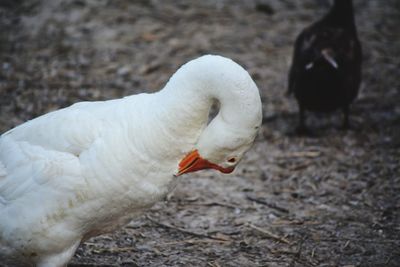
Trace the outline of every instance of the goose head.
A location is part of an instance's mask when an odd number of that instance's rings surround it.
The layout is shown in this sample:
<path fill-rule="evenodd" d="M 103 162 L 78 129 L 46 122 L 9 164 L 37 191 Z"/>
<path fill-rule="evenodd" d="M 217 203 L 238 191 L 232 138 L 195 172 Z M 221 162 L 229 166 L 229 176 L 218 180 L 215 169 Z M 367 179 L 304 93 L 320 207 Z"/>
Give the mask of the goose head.
<path fill-rule="evenodd" d="M 261 124 L 262 118 L 262 106 L 258 89 L 251 77 L 241 66 L 229 59 L 217 56 L 205 56 L 200 58 L 200 62 L 205 61 L 203 68 L 203 74 L 202 79 L 207 81 L 208 93 L 213 100 L 219 102 L 220 106 L 219 112 L 211 122 L 204 128 L 192 150 L 183 157 L 179 163 L 178 171 L 177 175 L 205 169 L 214 169 L 224 173 L 231 173 L 247 151 L 251 148 Z"/>
<path fill-rule="evenodd" d="M 255 126 L 252 131 L 239 131 L 221 123 L 221 125 L 213 121 L 205 130 L 198 142 L 195 149 L 190 152 L 180 161 L 178 175 L 205 169 L 214 169 L 224 173 L 231 173 L 242 158 L 246 151 L 250 149 L 254 141 L 259 126 Z"/>

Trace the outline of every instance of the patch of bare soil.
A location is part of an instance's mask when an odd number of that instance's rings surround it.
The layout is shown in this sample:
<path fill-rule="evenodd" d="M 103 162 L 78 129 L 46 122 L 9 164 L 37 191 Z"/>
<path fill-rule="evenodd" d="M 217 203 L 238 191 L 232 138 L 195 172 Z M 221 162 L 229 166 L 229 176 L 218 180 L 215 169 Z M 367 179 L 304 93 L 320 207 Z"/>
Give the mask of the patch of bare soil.
<path fill-rule="evenodd" d="M 356 19 L 363 48 L 363 81 L 360 95 L 351 110 L 352 130 L 340 131 L 341 116 L 340 112 L 327 116 L 310 116 L 309 121 L 316 133 L 316 137 L 300 137 L 291 134 L 297 122 L 297 106 L 294 99 L 285 97 L 287 72 L 290 64 L 294 39 L 301 29 L 324 14 L 329 5 L 325 0 L 239 1 L 220 0 L 190 1 L 54 0 L 5 0 L 0 2 L 0 132 L 39 115 L 84 100 L 100 100 L 159 90 L 178 67 L 185 62 L 206 53 L 220 54 L 232 58 L 247 68 L 260 88 L 264 111 L 263 127 L 252 150 L 247 155 L 233 175 L 223 175 L 206 171 L 183 177 L 176 189 L 165 202 L 159 203 L 126 227 L 115 233 L 94 238 L 80 246 L 70 266 L 361 266 L 400 266 L 400 70 L 400 40 L 398 28 L 400 21 L 400 6 L 397 0 L 355 0 Z"/>

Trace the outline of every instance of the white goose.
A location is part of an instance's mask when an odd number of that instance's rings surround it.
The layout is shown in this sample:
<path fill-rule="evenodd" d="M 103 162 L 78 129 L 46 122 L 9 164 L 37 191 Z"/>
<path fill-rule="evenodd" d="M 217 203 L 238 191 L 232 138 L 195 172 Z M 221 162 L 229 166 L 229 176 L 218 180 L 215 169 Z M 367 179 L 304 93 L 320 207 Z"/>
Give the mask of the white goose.
<path fill-rule="evenodd" d="M 103 102 L 81 102 L 60 110 L 46 114 L 23 124 L 3 134 L 0 138 L 0 261 L 41 266 L 63 266 L 69 261 L 80 243 L 89 237 L 113 230 L 125 224 L 137 214 L 163 197 L 174 187 L 178 175 L 207 168 L 216 169 L 224 173 L 230 173 L 252 144 L 261 123 L 261 103 L 258 89 L 248 73 L 232 60 L 218 56 L 207 55 L 194 60 L 182 66 L 172 77 L 163 90 L 153 94 L 141 94 Z M 210 106 L 216 101 L 220 101 L 220 110 L 216 117 L 207 125 Z"/>

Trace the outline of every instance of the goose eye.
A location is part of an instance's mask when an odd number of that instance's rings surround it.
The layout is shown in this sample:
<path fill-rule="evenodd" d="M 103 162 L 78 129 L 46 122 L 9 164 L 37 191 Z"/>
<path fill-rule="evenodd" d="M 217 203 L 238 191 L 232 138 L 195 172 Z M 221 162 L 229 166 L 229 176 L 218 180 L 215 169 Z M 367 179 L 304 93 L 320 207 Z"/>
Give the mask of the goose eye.
<path fill-rule="evenodd" d="M 237 162 L 236 161 L 236 158 L 233 157 L 233 158 L 228 159 L 228 162 L 233 163 Z"/>

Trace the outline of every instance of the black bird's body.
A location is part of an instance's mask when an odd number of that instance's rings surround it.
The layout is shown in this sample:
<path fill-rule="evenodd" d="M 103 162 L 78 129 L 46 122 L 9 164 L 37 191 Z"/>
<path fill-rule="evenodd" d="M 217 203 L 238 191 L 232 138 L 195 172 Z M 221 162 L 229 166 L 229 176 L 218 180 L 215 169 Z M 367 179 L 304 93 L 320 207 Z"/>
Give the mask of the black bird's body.
<path fill-rule="evenodd" d="M 361 46 L 357 36 L 351 0 L 335 0 L 333 6 L 327 15 L 320 20 L 303 30 L 297 38 L 295 45 L 292 65 L 289 74 L 289 84 L 288 93 L 294 93 L 299 105 L 300 121 L 298 129 L 301 131 L 306 129 L 305 122 L 305 110 L 317 112 L 331 112 L 339 108 L 343 110 L 344 114 L 344 126 L 348 127 L 348 121 L 349 105 L 353 102 L 357 95 L 361 79 Z"/>

